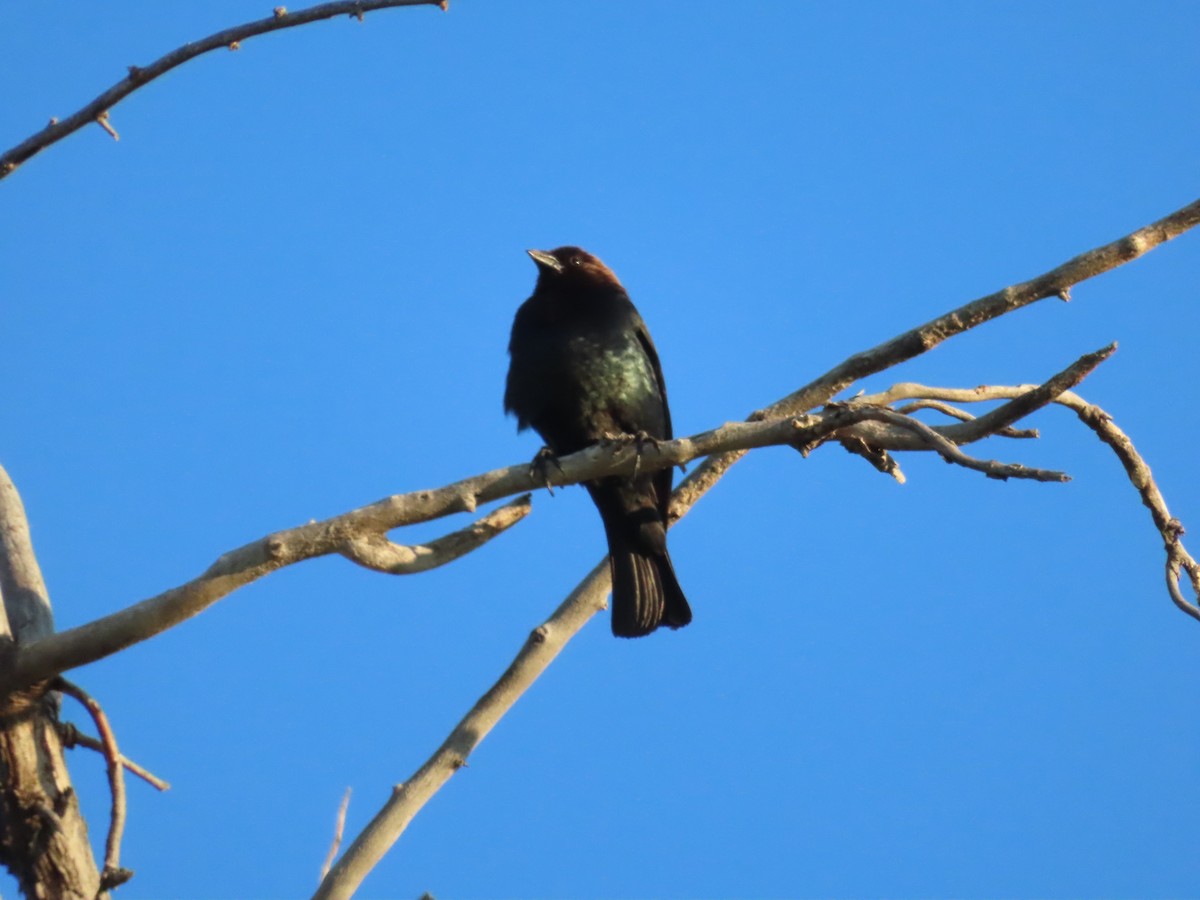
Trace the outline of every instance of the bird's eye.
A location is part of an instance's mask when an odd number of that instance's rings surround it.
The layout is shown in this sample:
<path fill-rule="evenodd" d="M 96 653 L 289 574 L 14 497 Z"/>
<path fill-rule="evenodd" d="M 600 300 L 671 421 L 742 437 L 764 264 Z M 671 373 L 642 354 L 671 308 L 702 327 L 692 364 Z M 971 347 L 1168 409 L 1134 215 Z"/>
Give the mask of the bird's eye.
<path fill-rule="evenodd" d="M 571 265 L 578 266 L 582 265 L 583 261 L 581 257 L 575 256 L 577 257 L 572 257 L 570 261 Z"/>

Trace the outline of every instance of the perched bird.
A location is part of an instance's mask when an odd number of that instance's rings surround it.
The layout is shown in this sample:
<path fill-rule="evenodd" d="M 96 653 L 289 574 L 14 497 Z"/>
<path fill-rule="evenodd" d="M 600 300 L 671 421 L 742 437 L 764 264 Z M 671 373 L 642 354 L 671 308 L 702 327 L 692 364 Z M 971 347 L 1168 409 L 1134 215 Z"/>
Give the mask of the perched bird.
<path fill-rule="evenodd" d="M 516 414 L 519 432 L 532 425 L 553 455 L 567 455 L 613 436 L 634 436 L 638 443 L 673 437 L 660 361 L 645 324 L 615 274 L 597 258 L 579 248 L 568 246 L 551 251 L 527 250 L 539 270 L 535 290 L 516 312 L 509 345 L 510 363 L 504 401 L 505 411 Z M 666 468 L 653 473 L 604 478 L 585 484 L 602 518 L 607 537 L 612 578 L 612 632 L 618 637 L 637 637 L 651 633 L 662 624 L 676 629 L 691 622 L 692 613 L 678 582 L 666 547 L 666 525 L 673 470 Z"/>

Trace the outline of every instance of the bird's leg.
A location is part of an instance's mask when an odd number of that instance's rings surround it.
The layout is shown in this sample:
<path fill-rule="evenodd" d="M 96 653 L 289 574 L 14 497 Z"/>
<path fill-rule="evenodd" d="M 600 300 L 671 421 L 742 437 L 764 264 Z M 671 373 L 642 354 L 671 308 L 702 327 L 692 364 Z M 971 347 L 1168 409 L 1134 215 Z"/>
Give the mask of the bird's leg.
<path fill-rule="evenodd" d="M 560 473 L 565 475 L 558 458 L 548 446 L 543 446 L 537 453 L 530 463 L 529 473 L 532 478 L 540 479 L 543 485 L 552 497 L 553 493 L 549 478 L 549 467 L 551 463 Z"/>
<path fill-rule="evenodd" d="M 635 454 L 634 469 L 631 477 L 636 478 L 638 474 L 641 458 L 646 444 L 651 444 L 658 453 L 660 449 L 660 441 L 643 430 L 639 430 L 634 436 Z"/>
<path fill-rule="evenodd" d="M 606 432 L 603 436 L 602 441 L 620 446 L 633 444 L 635 449 L 634 466 L 631 478 L 636 478 L 639 473 L 640 460 L 647 444 L 653 445 L 656 451 L 660 448 L 660 441 L 642 429 L 634 433 L 616 433 Z"/>

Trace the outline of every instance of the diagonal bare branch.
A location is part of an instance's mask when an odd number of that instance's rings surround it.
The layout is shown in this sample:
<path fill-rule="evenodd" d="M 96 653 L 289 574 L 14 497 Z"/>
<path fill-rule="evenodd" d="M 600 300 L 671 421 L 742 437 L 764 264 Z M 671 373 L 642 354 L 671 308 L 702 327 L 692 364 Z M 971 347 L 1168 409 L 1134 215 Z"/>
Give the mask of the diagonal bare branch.
<path fill-rule="evenodd" d="M 365 13 L 383 8 L 429 5 L 435 5 L 445 9 L 447 0 L 346 0 L 346 2 L 329 2 L 291 13 L 279 6 L 273 16 L 223 30 L 177 48 L 144 67 L 128 66 L 128 75 L 76 112 L 61 120 L 53 119 L 49 125 L 0 155 L 0 179 L 6 177 L 34 155 L 89 124 L 99 124 L 116 140 L 117 133 L 108 120 L 109 110 L 134 91 L 169 71 L 198 56 L 216 49 L 238 49 L 240 42 L 257 35 L 344 15 L 357 17 L 360 21 Z"/>
<path fill-rule="evenodd" d="M 608 562 L 604 558 L 544 623 L 532 631 L 512 663 L 490 690 L 482 696 L 425 764 L 406 782 L 395 787 L 390 798 L 332 868 L 313 896 L 314 900 L 344 900 L 352 895 L 363 879 L 389 849 L 421 807 L 465 764 L 468 756 L 516 701 L 553 661 L 566 644 L 594 614 L 604 608 L 610 583 Z"/>
<path fill-rule="evenodd" d="M 947 461 L 967 468 L 985 473 L 988 477 L 1003 480 L 1015 478 L 1062 483 L 1071 480 L 1065 473 L 1026 467 L 1019 464 L 1006 464 L 995 461 L 979 460 L 962 452 L 956 444 L 925 423 L 889 409 L 872 407 L 857 407 L 849 407 L 854 412 L 859 414 L 866 420 L 880 422 L 912 433 L 920 441 L 938 453 Z M 887 449 L 909 449 L 891 447 Z"/>
<path fill-rule="evenodd" d="M 1147 464 L 1128 437 L 1104 410 L 1070 391 L 1065 391 L 1053 401 L 1070 409 L 1113 450 L 1139 494 L 1163 540 L 1167 556 L 1167 586 L 1172 600 L 1179 609 L 1192 618 L 1200 620 L 1200 605 L 1183 597 L 1178 582 L 1181 569 L 1187 573 L 1195 596 L 1200 598 L 1200 565 L 1185 549 L 1181 540 L 1184 530 L 1180 521 L 1172 516 Z M 895 384 L 886 391 L 859 399 L 882 403 L 889 403 L 911 398 L 930 399 L 954 402 L 977 402 L 1020 397 L 1032 390 L 1032 385 L 1008 386 L 982 386 L 970 389 L 936 387 L 909 382 Z"/>
<path fill-rule="evenodd" d="M 314 894 L 314 900 L 342 900 L 351 896 L 369 872 L 396 841 L 419 810 L 464 762 L 469 754 L 570 640 L 603 605 L 610 579 L 606 560 L 602 560 L 579 584 L 545 624 L 533 632 L 501 679 L 483 696 L 411 781 L 396 787 L 390 800 L 363 830 Z M 1200 200 L 1121 239 L 1078 256 L 1042 276 L 977 300 L 867 351 L 855 355 L 811 383 L 752 416 L 753 420 L 795 416 L 826 402 L 853 382 L 921 354 L 944 340 L 1027 304 L 1049 296 L 1067 297 L 1071 286 L 1135 258 L 1200 223 Z M 746 453 L 740 450 L 714 455 L 682 482 L 671 498 L 671 524 L 679 520 Z M 970 399 L 971 391 L 960 395 L 932 398 L 959 402 Z M 1016 397 L 1038 388 L 1030 384 L 1010 396 Z M 1193 577 L 1200 594 L 1200 576 Z"/>
<path fill-rule="evenodd" d="M 1106 272 L 1139 257 L 1200 223 L 1200 199 L 1165 217 L 1116 240 L 1078 255 L 1050 271 L 1025 282 L 1009 286 L 960 307 L 868 350 L 858 353 L 762 412 L 769 417 L 794 414 L 828 402 L 833 396 L 857 381 L 920 355 L 946 340 L 1003 315 L 1048 297 L 1060 297 L 1076 284 Z"/>

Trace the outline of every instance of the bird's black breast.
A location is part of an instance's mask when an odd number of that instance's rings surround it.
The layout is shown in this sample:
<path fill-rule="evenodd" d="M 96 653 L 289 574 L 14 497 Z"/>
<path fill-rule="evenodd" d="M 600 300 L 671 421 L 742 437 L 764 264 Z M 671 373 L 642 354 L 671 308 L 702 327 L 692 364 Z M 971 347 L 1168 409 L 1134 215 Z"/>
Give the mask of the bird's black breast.
<path fill-rule="evenodd" d="M 534 295 L 517 312 L 510 341 L 511 360 L 504 407 L 517 415 L 519 428 L 533 426 L 556 454 L 572 453 L 595 442 L 608 433 L 635 433 L 641 430 L 654 437 L 669 438 L 670 426 L 659 368 L 641 318 L 623 292 L 587 304 L 559 302 L 560 298 Z"/>

